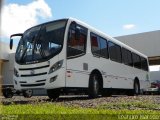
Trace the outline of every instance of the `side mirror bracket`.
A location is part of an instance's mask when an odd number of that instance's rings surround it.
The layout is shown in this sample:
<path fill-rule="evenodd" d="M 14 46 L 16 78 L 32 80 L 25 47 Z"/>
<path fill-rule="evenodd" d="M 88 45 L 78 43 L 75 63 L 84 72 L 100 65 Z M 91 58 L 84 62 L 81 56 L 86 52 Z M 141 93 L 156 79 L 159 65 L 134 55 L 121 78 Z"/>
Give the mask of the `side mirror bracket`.
<path fill-rule="evenodd" d="M 19 36 L 21 36 L 22 38 L 23 34 L 21 33 L 17 33 L 19 34 L 14 34 L 10 36 L 10 45 L 9 46 L 11 51 L 13 47 L 13 41 L 12 37 Z"/>

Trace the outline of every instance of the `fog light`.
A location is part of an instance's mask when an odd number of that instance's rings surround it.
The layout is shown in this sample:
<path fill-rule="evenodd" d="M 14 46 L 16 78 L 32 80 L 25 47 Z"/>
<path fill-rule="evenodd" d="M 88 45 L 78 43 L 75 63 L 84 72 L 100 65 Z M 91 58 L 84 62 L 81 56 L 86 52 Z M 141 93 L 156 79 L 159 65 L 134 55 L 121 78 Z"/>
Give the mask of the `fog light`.
<path fill-rule="evenodd" d="M 50 79 L 50 83 L 54 82 L 57 78 L 57 75 L 51 78 Z"/>

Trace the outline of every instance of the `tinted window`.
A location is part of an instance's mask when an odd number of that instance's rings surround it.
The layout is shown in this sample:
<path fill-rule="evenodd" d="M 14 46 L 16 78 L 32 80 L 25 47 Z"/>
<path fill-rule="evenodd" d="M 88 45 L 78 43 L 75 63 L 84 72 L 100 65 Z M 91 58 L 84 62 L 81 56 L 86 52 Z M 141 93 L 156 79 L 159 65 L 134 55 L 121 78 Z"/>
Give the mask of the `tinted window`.
<path fill-rule="evenodd" d="M 101 53 L 100 53 L 102 57 L 108 58 L 108 49 L 107 40 L 105 40 L 105 39 L 100 37 L 99 39 L 100 41 Z"/>
<path fill-rule="evenodd" d="M 110 59 L 114 61 L 122 63 L 120 62 L 122 61 L 121 58 L 121 47 L 120 46 L 115 44 L 116 43 L 110 42 L 108 42 L 108 46 L 109 50 Z"/>
<path fill-rule="evenodd" d="M 133 56 L 133 61 L 134 67 L 141 69 L 141 61 L 140 56 L 134 53 L 132 54 Z"/>
<path fill-rule="evenodd" d="M 148 71 L 148 63 L 146 58 L 141 57 L 141 65 L 143 70 Z"/>
<path fill-rule="evenodd" d="M 92 52 L 95 56 L 96 55 L 100 56 L 100 44 L 98 36 L 94 34 L 91 34 L 91 40 Z"/>
<path fill-rule="evenodd" d="M 124 48 L 122 48 L 122 62 L 127 65 L 132 66 L 133 66 L 132 57 L 132 55 L 130 51 Z"/>
<path fill-rule="evenodd" d="M 96 55 L 103 57 L 108 58 L 108 49 L 107 40 L 99 36 L 92 33 L 91 36 L 91 40 L 92 52 L 95 56 Z"/>
<path fill-rule="evenodd" d="M 87 34 L 87 29 L 81 26 L 77 26 L 77 28 L 75 28 L 75 24 L 71 24 L 69 31 L 68 39 L 67 48 L 67 56 L 68 58 L 73 57 L 74 57 L 84 54 L 86 52 L 86 48 Z M 79 39 L 76 39 L 76 32 L 81 32 L 77 34 L 80 36 L 79 37 Z M 77 30 L 78 28 L 78 31 Z"/>

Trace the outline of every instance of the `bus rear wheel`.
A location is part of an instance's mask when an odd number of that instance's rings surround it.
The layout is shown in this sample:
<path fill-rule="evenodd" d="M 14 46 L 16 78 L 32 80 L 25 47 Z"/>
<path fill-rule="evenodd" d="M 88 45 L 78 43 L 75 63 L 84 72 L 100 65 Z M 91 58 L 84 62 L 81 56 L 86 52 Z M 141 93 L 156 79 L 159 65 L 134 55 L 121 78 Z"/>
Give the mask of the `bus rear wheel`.
<path fill-rule="evenodd" d="M 128 95 L 131 96 L 137 95 L 136 96 L 140 94 L 140 85 L 138 81 L 136 79 L 134 82 L 133 89 L 130 91 L 128 91 Z"/>
<path fill-rule="evenodd" d="M 93 74 L 90 76 L 89 87 L 89 97 L 92 98 L 97 98 L 99 94 L 100 90 L 100 85 L 98 80 L 99 78 L 97 74 Z"/>
<path fill-rule="evenodd" d="M 47 92 L 48 97 L 52 100 L 55 100 L 59 98 L 60 94 L 60 89 L 48 89 Z"/>
<path fill-rule="evenodd" d="M 136 80 L 134 83 L 134 92 L 133 90 L 134 95 L 139 95 L 140 93 L 140 86 L 138 82 Z"/>

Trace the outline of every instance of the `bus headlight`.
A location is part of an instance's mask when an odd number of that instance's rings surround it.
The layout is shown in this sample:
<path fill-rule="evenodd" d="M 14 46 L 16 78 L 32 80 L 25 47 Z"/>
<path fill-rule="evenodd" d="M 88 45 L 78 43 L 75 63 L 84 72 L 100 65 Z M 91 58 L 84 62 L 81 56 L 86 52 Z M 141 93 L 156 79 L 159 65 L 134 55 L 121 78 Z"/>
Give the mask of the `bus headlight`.
<path fill-rule="evenodd" d="M 49 73 L 49 74 L 52 73 L 57 70 L 61 68 L 63 64 L 63 60 L 61 60 L 57 62 L 50 68 Z"/>
<path fill-rule="evenodd" d="M 15 67 L 14 69 L 14 75 L 17 77 L 19 77 L 19 74 L 17 70 L 16 69 Z"/>

